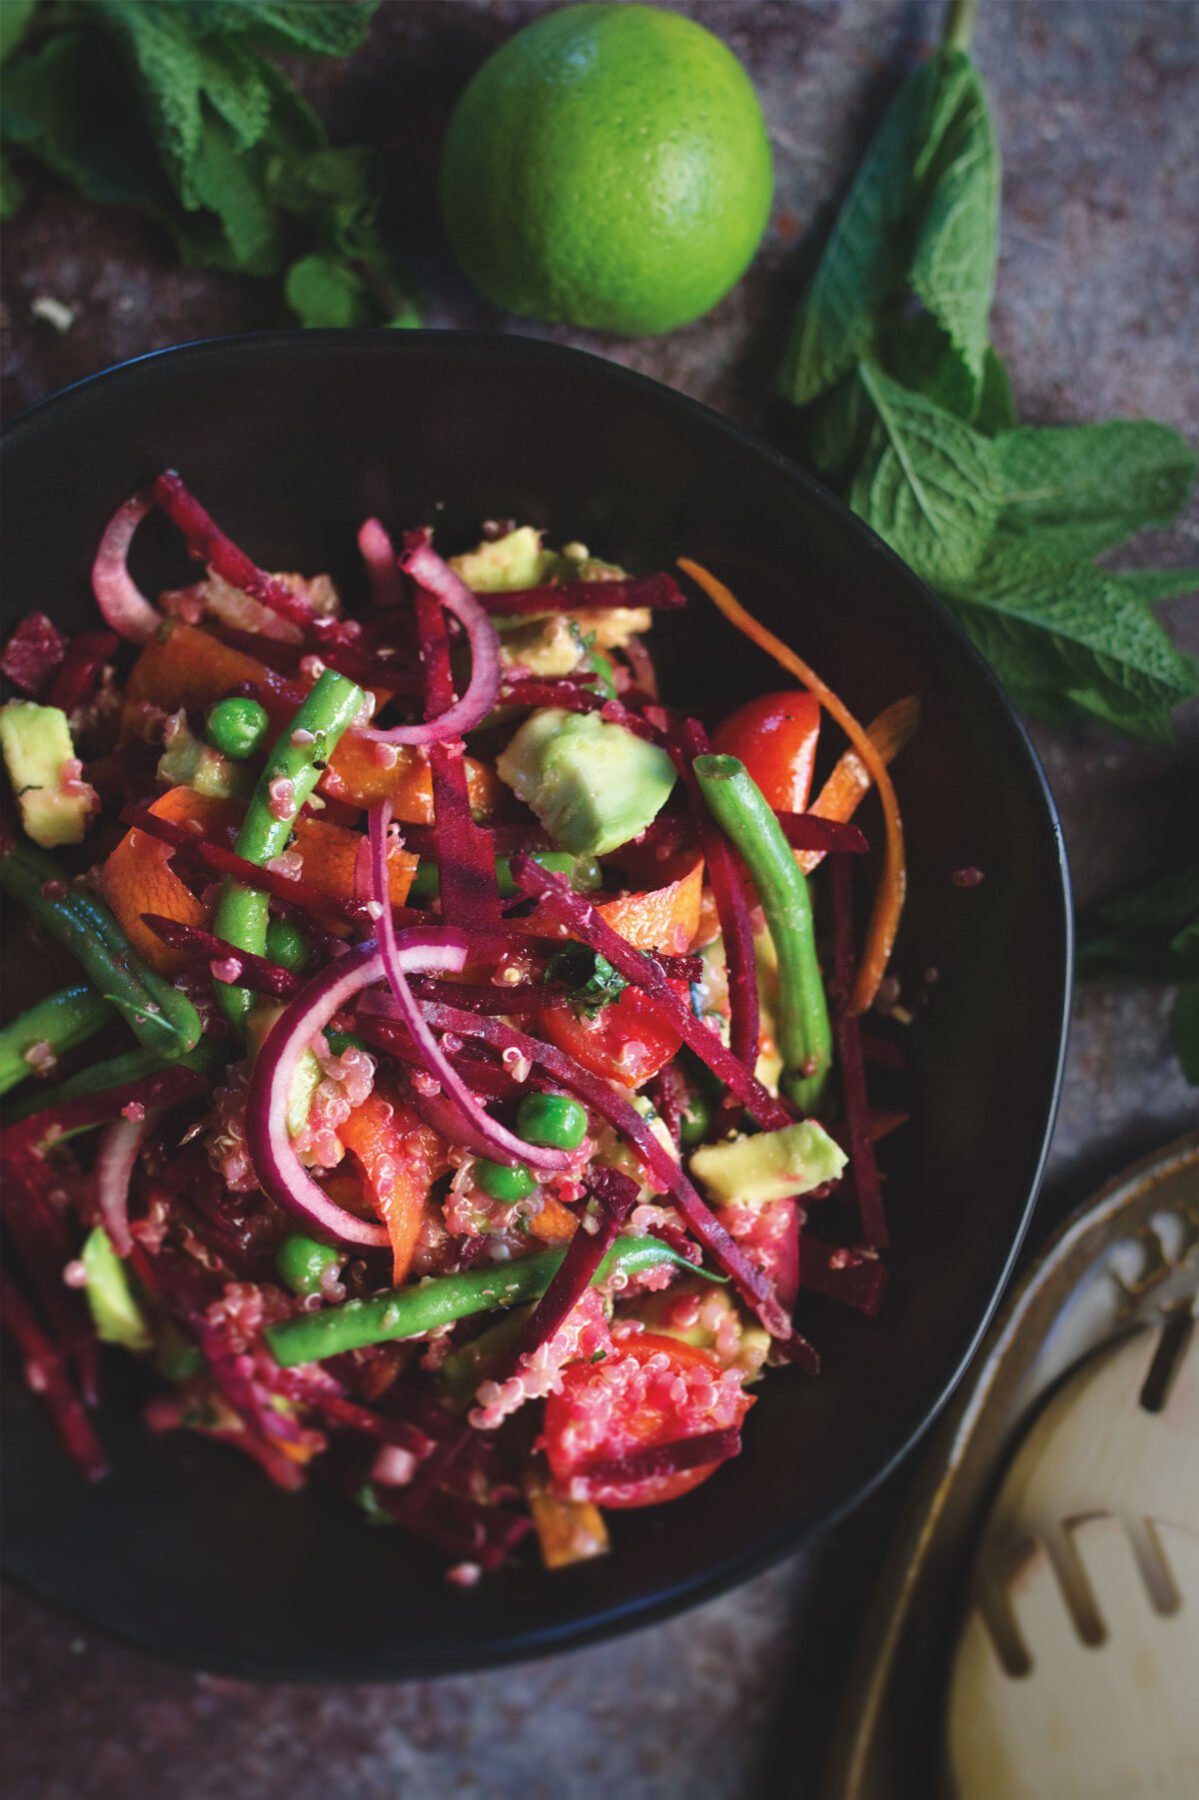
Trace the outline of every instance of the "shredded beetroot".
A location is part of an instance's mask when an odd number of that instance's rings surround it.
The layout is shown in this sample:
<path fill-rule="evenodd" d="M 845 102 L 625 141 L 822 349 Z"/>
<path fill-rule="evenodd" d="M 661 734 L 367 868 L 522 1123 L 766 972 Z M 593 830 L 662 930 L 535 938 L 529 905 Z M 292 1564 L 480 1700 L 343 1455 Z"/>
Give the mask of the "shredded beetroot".
<path fill-rule="evenodd" d="M 469 931 L 478 949 L 484 951 L 501 933 L 501 920 L 494 857 L 488 835 L 472 819 L 462 740 L 433 743 L 428 751 L 432 782 L 436 854 L 440 870 L 440 901 L 443 920 Z M 426 688 L 425 717 L 432 721 L 454 705 L 454 686 L 450 662 L 448 630 L 439 601 L 420 587 L 416 594 L 416 618 Z"/>
<path fill-rule="evenodd" d="M 596 1488 L 638 1483 L 650 1478 L 667 1476 L 692 1469 L 717 1465 L 738 1456 L 741 1448 L 740 1431 L 733 1426 L 657 1445 L 646 1445 L 619 1456 L 595 1461 L 572 1480 L 572 1490 L 580 1480 L 584 1486 Z"/>
<path fill-rule="evenodd" d="M 0 671 L 24 693 L 36 699 L 40 697 L 67 654 L 66 641 L 47 616 L 41 613 L 31 613 L 20 620 L 8 640 L 0 657 Z"/>
<path fill-rule="evenodd" d="M 792 848 L 827 853 L 865 853 L 869 848 L 869 843 L 859 827 L 851 823 L 828 819 L 816 814 L 780 811 L 775 814 Z"/>
<path fill-rule="evenodd" d="M 524 613 L 572 612 L 605 608 L 650 608 L 656 610 L 674 610 L 686 605 L 686 596 L 670 574 L 660 573 L 651 576 L 542 585 L 524 589 L 484 594 L 478 597 L 489 612 L 499 614 Z"/>
<path fill-rule="evenodd" d="M 530 707 L 558 707 L 574 713 L 597 713 L 605 722 L 622 725 L 635 735 L 660 745 L 666 744 L 665 734 L 659 726 L 618 699 L 609 698 L 574 680 L 565 679 L 540 681 L 529 678 L 521 678 L 508 683 L 503 691 L 505 697 L 510 703 Z"/>
<path fill-rule="evenodd" d="M 864 1240 L 875 1251 L 888 1247 L 889 1238 L 871 1132 L 871 1122 L 859 1024 L 849 1011 L 855 965 L 850 864 L 841 856 L 830 858 L 834 925 L 834 977 L 832 988 L 834 1024 L 849 1140 L 848 1148 Z"/>
<path fill-rule="evenodd" d="M 766 1130 L 790 1125 L 794 1115 L 783 1102 L 772 1097 L 752 1073 L 752 1066 L 735 1056 L 674 991 L 655 963 L 617 933 L 586 898 L 573 892 L 565 879 L 544 868 L 520 853 L 511 862 L 512 878 L 523 893 L 544 902 L 574 935 L 604 956 L 620 974 L 650 997 L 679 1036 L 748 1109 L 755 1121 Z"/>
<path fill-rule="evenodd" d="M 49 693 L 48 703 L 70 715 L 92 698 L 104 668 L 116 654 L 120 641 L 116 634 L 108 631 L 88 631 L 76 635 L 72 640 Z"/>
<path fill-rule="evenodd" d="M 681 753 L 676 752 L 675 761 L 684 782 L 703 853 L 720 924 L 727 966 L 730 1007 L 730 1052 L 749 1071 L 756 1069 L 760 1040 L 760 1004 L 750 912 L 735 853 L 702 799 L 692 767 L 695 758 L 711 749 L 706 732 L 697 719 L 687 719 L 681 729 Z"/>
<path fill-rule="evenodd" d="M 876 1255 L 832 1245 L 804 1234 L 800 1237 L 800 1285 L 802 1289 L 839 1301 L 872 1318 L 879 1316 L 888 1283 L 888 1269 Z"/>
<path fill-rule="evenodd" d="M 105 1455 L 82 1405 L 65 1372 L 59 1354 L 38 1323 L 28 1303 L 8 1274 L 0 1271 L 0 1319 L 11 1334 L 23 1357 L 27 1385 L 45 1400 L 65 1449 L 89 1480 L 99 1479 L 108 1471 Z"/>
<path fill-rule="evenodd" d="M 302 977 L 260 956 L 244 951 L 200 928 L 152 913 L 144 913 L 141 920 L 168 946 L 189 953 L 201 965 L 237 963 L 236 971 L 222 972 L 216 979 L 246 986 L 254 991 L 282 999 L 291 999 L 303 985 Z"/>
<path fill-rule="evenodd" d="M 66 1361 L 74 1361 L 85 1397 L 93 1404 L 97 1396 L 98 1364 L 96 1345 L 87 1310 L 80 1293 L 66 1286 L 63 1273 L 75 1255 L 70 1231 L 51 1197 L 55 1174 L 47 1165 L 27 1156 L 12 1155 L 11 1136 L 15 1126 L 4 1133 L 4 1180 L 0 1187 L 0 1212 L 53 1335 L 56 1351 Z"/>
<path fill-rule="evenodd" d="M 101 1124 L 120 1116 L 127 1107 L 143 1107 L 145 1112 L 177 1104 L 206 1090 L 210 1084 L 206 1076 L 184 1067 L 169 1067 L 153 1075 L 96 1093 L 62 1101 L 5 1128 L 0 1135 L 0 1154 L 7 1168 L 39 1156 L 41 1148 L 66 1132 Z"/>
<path fill-rule="evenodd" d="M 570 1003 L 571 991 L 566 984 L 559 982 L 523 982 L 509 986 L 483 985 L 454 982 L 429 976 L 412 977 L 411 986 L 419 998 L 462 1007 L 473 1012 L 498 1015 L 517 1014 L 559 1009 Z"/>
<path fill-rule="evenodd" d="M 311 622 L 314 614 L 307 602 L 290 592 L 282 582 L 256 565 L 220 528 L 187 488 L 176 471 L 167 470 L 155 480 L 152 491 L 154 500 L 184 535 L 193 554 L 210 567 L 227 582 L 296 625 L 305 626 Z"/>

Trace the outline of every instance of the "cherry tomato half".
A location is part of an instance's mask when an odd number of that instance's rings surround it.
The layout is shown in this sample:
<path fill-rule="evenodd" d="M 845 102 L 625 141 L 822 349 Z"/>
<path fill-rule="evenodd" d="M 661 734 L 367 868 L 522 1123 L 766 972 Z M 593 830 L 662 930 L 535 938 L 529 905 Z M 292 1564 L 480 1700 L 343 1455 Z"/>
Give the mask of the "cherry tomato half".
<path fill-rule="evenodd" d="M 593 1073 L 635 1089 L 643 1085 L 679 1052 L 682 1040 L 665 1019 L 654 1002 L 637 988 L 627 986 L 616 1001 L 604 1006 L 593 1018 L 567 1007 L 538 1014 L 539 1033 Z M 687 996 L 686 984 L 672 983 L 681 996 Z"/>
<path fill-rule="evenodd" d="M 637 1450 L 740 1425 L 754 1400 L 722 1372 L 719 1360 L 710 1352 L 669 1337 L 646 1332 L 620 1341 L 603 1361 L 572 1363 L 563 1373 L 561 1391 L 547 1398 L 544 1422 L 544 1445 L 554 1482 L 564 1489 L 595 1464 Z M 710 1464 L 618 1485 L 599 1484 L 591 1496 L 601 1506 L 628 1508 L 660 1503 L 677 1497 L 700 1485 L 720 1464 Z"/>
<path fill-rule="evenodd" d="M 802 689 L 765 695 L 746 704 L 724 720 L 713 735 L 714 751 L 739 758 L 774 810 L 803 812 L 810 794 L 820 723 L 820 706 L 815 696 Z"/>

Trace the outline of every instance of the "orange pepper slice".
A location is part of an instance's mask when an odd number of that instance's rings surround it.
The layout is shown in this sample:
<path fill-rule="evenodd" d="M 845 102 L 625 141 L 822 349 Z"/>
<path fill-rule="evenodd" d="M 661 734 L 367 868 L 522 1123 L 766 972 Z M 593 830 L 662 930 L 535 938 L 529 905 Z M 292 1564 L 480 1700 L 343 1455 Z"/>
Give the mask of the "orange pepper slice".
<path fill-rule="evenodd" d="M 399 1286 L 408 1275 L 426 1213 L 431 1185 L 449 1167 L 444 1140 L 402 1103 L 393 1104 L 376 1091 L 338 1129 L 338 1136 L 349 1151 L 361 1173 L 374 1208 L 387 1227 L 393 1254 L 393 1284 Z"/>
<path fill-rule="evenodd" d="M 885 762 L 865 730 L 836 694 L 793 650 L 749 613 L 724 584 L 698 563 L 681 557 L 677 565 L 703 589 L 730 623 L 817 696 L 848 737 L 878 789 L 884 815 L 886 836 L 883 871 L 873 904 L 862 959 L 857 969 L 849 1009 L 852 1015 L 860 1015 L 871 1005 L 885 972 L 899 924 L 906 891 L 906 868 L 902 819 L 897 799 Z"/>
<path fill-rule="evenodd" d="M 660 888 L 620 895 L 597 906 L 597 912 L 612 928 L 639 950 L 662 950 L 672 954 L 685 954 L 695 939 L 699 927 L 703 880 L 703 861 L 699 858 L 684 874 Z"/>
<path fill-rule="evenodd" d="M 187 953 L 167 946 L 142 920 L 142 914 L 151 912 L 194 927 L 207 927 L 208 910 L 171 868 L 172 847 L 140 830 L 130 829 L 109 855 L 102 870 L 102 886 L 108 903 L 133 947 L 155 971 L 172 979 L 190 965 Z M 227 831 L 239 821 L 243 810 L 239 803 L 202 796 L 189 787 L 178 786 L 156 799 L 149 811 L 174 823 L 196 822 L 204 835 L 224 842 Z"/>

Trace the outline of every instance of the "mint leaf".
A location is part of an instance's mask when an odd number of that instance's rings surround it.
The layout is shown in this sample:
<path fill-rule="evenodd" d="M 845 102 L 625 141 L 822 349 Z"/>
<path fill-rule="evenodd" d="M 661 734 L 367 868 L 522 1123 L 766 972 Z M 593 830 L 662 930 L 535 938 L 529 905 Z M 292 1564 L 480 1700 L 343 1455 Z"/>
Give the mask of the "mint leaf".
<path fill-rule="evenodd" d="M 1178 652 L 1138 595 L 1125 588 L 1120 577 L 1089 564 L 1045 556 L 1034 545 L 998 542 L 965 581 L 941 583 L 941 591 L 1023 709 L 1057 721 L 1076 714 L 1091 715 L 1134 735 L 1162 739 L 1170 737 L 1170 714 L 1180 701 L 1199 691 L 1199 678 L 1194 661 Z"/>
<path fill-rule="evenodd" d="M 1109 899 L 1098 908 L 1098 916 L 1106 925 L 1137 928 L 1152 927 L 1177 928 L 1199 920 L 1199 857 L 1191 864 L 1159 876 L 1132 890 Z"/>
<path fill-rule="evenodd" d="M 1182 566 L 1178 568 L 1122 570 L 1119 577 L 1122 587 L 1145 603 L 1150 604 L 1189 595 L 1199 591 L 1199 568 Z"/>
<path fill-rule="evenodd" d="M 1173 1040 L 1184 1075 L 1189 1083 L 1199 1086 L 1199 980 L 1185 982 L 1180 989 L 1174 1007 L 1171 1026 Z"/>
<path fill-rule="evenodd" d="M 1169 427 L 1149 421 L 1111 421 L 1103 424 L 1077 427 L 1023 428 L 1001 432 L 993 439 L 995 465 L 1001 490 L 1001 529 L 1034 537 L 1043 550 L 1087 557 L 1119 543 L 1145 527 L 1169 523 L 1185 503 L 1196 475 L 1196 457 L 1184 439 Z"/>
<path fill-rule="evenodd" d="M 571 990 L 569 996 L 572 1006 L 594 1019 L 603 1007 L 617 1000 L 628 983 L 602 954 L 582 944 L 572 944 L 551 958 L 546 968 L 545 977 L 546 981 L 564 981 Z"/>
<path fill-rule="evenodd" d="M 295 261 L 288 270 L 285 281 L 285 298 L 301 325 L 309 327 L 348 327 L 375 323 L 374 311 L 361 279 L 342 258 L 316 253 Z"/>
<path fill-rule="evenodd" d="M 13 172 L 10 160 L 4 152 L 0 151 L 0 220 L 7 220 L 16 213 L 24 199 L 24 187 L 18 176 Z"/>
<path fill-rule="evenodd" d="M 915 180 L 923 199 L 923 212 L 908 270 L 908 280 L 934 319 L 944 329 L 968 379 L 970 392 L 975 398 L 982 390 L 989 317 L 997 268 L 1000 183 L 999 154 L 983 88 L 969 57 L 960 51 L 946 51 L 939 57 L 939 78 L 925 130 L 926 140 L 915 161 Z"/>
<path fill-rule="evenodd" d="M 988 346 L 983 359 L 982 386 L 973 423 L 976 430 L 987 437 L 1015 427 L 1018 422 L 1010 381 L 1004 364 L 992 346 Z"/>
<path fill-rule="evenodd" d="M 812 401 L 850 371 L 870 347 L 877 315 L 902 284 L 906 266 L 900 240 L 914 200 L 914 164 L 920 129 L 936 87 L 937 70 L 931 61 L 908 78 L 895 96 L 849 190 L 791 334 L 781 375 L 781 390 L 797 406 Z"/>
<path fill-rule="evenodd" d="M 258 47 L 294 55 L 298 53 L 337 56 L 347 55 L 363 42 L 378 0 L 166 0 L 179 13 L 188 30 L 197 36 L 233 36 L 242 32 Z"/>
<path fill-rule="evenodd" d="M 968 575 L 985 551 L 998 512 L 990 443 L 944 410 L 897 385 L 870 364 L 861 365 L 861 381 L 879 416 L 873 443 L 851 490 L 850 503 L 890 545 L 922 574 L 935 581 Z"/>

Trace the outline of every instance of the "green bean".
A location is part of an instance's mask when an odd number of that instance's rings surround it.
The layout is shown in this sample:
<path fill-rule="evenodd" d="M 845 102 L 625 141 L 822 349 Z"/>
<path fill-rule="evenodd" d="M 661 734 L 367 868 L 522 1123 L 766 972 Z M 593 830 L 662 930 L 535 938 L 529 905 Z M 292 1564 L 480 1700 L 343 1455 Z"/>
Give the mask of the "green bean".
<path fill-rule="evenodd" d="M 96 991 L 119 1011 L 144 1047 L 172 1060 L 194 1047 L 201 1037 L 201 1021 L 193 1004 L 168 981 L 149 968 L 133 949 L 111 912 L 90 894 L 68 886 L 53 861 L 24 844 L 0 858 L 0 887 L 25 907 L 35 922 L 76 957 Z"/>
<path fill-rule="evenodd" d="M 783 1064 L 782 1089 L 806 1112 L 817 1106 L 826 1081 L 832 1055 L 832 1037 L 826 996 L 816 954 L 811 903 L 807 883 L 773 811 L 737 757 L 705 754 L 695 760 L 694 770 L 707 806 L 747 865 L 759 897 L 779 962 L 778 1048 Z"/>
<path fill-rule="evenodd" d="M 548 870 L 567 875 L 575 891 L 591 892 L 602 884 L 602 872 L 593 857 L 578 857 L 566 852 L 535 850 L 530 853 L 532 860 Z M 439 894 L 439 865 L 435 862 L 422 858 L 408 895 L 407 904 L 416 907 L 427 907 Z M 516 898 L 520 892 L 511 875 L 511 858 L 506 855 L 496 856 L 495 863 L 498 891 L 501 899 Z"/>
<path fill-rule="evenodd" d="M 29 1052 L 42 1045 L 47 1046 L 54 1060 L 91 1038 L 116 1016 L 110 1003 L 89 986 L 81 983 L 60 990 L 39 1001 L 0 1031 L 0 1095 L 5 1094 L 35 1072 L 35 1064 L 29 1060 Z"/>
<path fill-rule="evenodd" d="M 543 1295 L 567 1252 L 554 1248 L 510 1263 L 471 1269 L 383 1293 L 368 1300 L 354 1300 L 266 1328 L 265 1335 L 278 1362 L 285 1367 L 316 1361 L 377 1343 L 422 1335 L 466 1316 L 520 1304 Z M 657 1238 L 623 1237 L 607 1253 L 593 1279 L 593 1285 L 617 1272 L 626 1276 L 667 1261 L 679 1264 L 690 1273 L 698 1273 L 689 1262 Z"/>
<path fill-rule="evenodd" d="M 67 1101 L 145 1079 L 170 1066 L 188 1068 L 207 1075 L 215 1075 L 224 1065 L 224 1058 L 205 1039 L 193 1049 L 176 1058 L 168 1059 L 148 1050 L 134 1049 L 83 1069 L 51 1089 L 41 1088 L 22 1097 L 18 1103 L 5 1110 L 4 1124 L 13 1124 L 38 1112 L 51 1111 Z"/>
<path fill-rule="evenodd" d="M 324 671 L 274 745 L 249 804 L 235 847 L 237 854 L 261 867 L 287 848 L 297 814 L 312 793 L 345 730 L 359 718 L 365 697 L 361 687 L 332 670 Z M 212 928 L 215 934 L 241 950 L 260 955 L 265 954 L 270 896 L 229 878 L 225 883 Z M 250 989 L 217 982 L 217 997 L 230 1020 L 244 1030 L 254 1000 Z"/>

